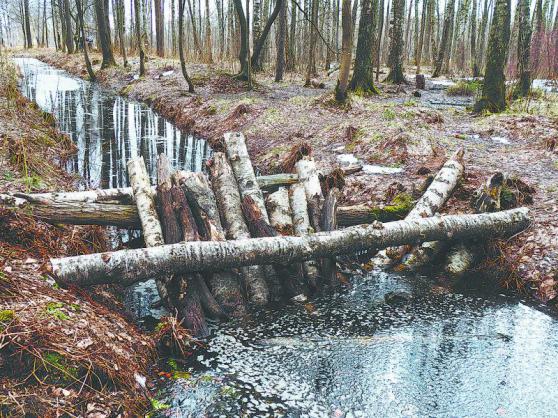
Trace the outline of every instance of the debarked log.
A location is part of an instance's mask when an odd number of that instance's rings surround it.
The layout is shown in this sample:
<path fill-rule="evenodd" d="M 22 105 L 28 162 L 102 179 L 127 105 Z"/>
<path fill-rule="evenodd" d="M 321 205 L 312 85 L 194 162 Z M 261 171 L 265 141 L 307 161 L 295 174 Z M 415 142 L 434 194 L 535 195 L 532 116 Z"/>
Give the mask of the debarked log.
<path fill-rule="evenodd" d="M 461 240 L 481 237 L 485 239 L 515 234 L 526 228 L 530 222 L 529 211 L 526 207 L 488 214 L 454 215 L 404 220 L 377 225 L 357 226 L 335 231 L 318 233 L 301 237 L 285 236 L 226 241 L 210 241 L 188 242 L 149 248 L 127 250 L 51 259 L 47 267 L 60 283 L 84 286 L 106 283 L 130 284 L 158 275 L 186 272 L 223 270 L 234 267 L 275 263 L 287 264 L 312 258 L 353 253 L 370 249 L 409 244 L 415 245 L 421 242 L 440 240 Z"/>

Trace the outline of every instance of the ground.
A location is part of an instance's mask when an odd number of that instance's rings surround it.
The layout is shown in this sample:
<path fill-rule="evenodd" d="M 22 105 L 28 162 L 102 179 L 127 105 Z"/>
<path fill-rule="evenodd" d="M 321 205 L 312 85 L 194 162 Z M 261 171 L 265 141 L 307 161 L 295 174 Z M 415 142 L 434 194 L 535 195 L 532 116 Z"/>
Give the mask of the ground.
<path fill-rule="evenodd" d="M 155 339 L 140 331 L 126 316 L 114 291 L 103 286 L 88 294 L 78 289 L 63 289 L 43 273 L 43 266 L 49 257 L 73 255 L 103 250 L 107 243 L 104 231 L 100 227 L 57 226 L 44 223 L 22 211 L 16 213 L 0 206 L 0 416 L 71 416 L 75 415 L 101 417 L 124 412 L 126 416 L 134 416 L 150 408 L 147 390 L 139 387 L 135 376 L 148 376 L 155 357 Z M 73 190 L 75 181 L 62 168 L 64 158 L 73 152 L 71 140 L 57 130 L 51 116 L 19 94 L 16 84 L 17 74 L 5 57 L 0 56 L 0 193 L 20 191 Z"/>
<path fill-rule="evenodd" d="M 100 55 L 93 54 L 94 67 L 102 84 L 134 99 L 145 102 L 180 127 L 210 140 L 214 147 L 219 147 L 223 132 L 238 129 L 246 134 L 250 152 L 257 169 L 263 173 L 281 172 L 283 161 L 294 144 L 305 142 L 311 145 L 314 157 L 325 172 L 343 160 L 402 169 L 400 173 L 377 175 L 362 172 L 348 177 L 342 200 L 346 203 L 381 203 L 386 201 L 386 191 L 396 181 L 410 191 L 419 186 L 428 174 L 435 171 L 457 147 L 465 147 L 466 178 L 442 212 L 471 211 L 468 204 L 471 194 L 487 177 L 498 170 L 519 178 L 536 191 L 530 208 L 534 221 L 529 229 L 505 243 L 503 255 L 518 279 L 508 282 L 528 291 L 544 302 L 554 299 L 557 295 L 558 235 L 557 199 L 558 195 L 558 157 L 555 146 L 558 135 L 558 99 L 556 94 L 537 94 L 525 101 L 515 103 L 503 114 L 475 116 L 464 106 L 471 103 L 471 97 L 452 98 L 437 88 L 423 91 L 420 97 L 415 97 L 412 84 L 402 88 L 379 82 L 380 95 L 371 97 L 352 96 L 350 105 L 339 109 L 331 100 L 336 74 L 322 76 L 326 89 L 304 88 L 302 75 L 290 74 L 282 83 L 274 83 L 271 74 L 258 74 L 255 90 L 247 92 L 244 84 L 235 80 L 222 67 L 197 64 L 188 66 L 196 88 L 196 94 L 189 94 L 177 60 L 152 58 L 147 64 L 148 70 L 145 78 L 137 78 L 137 60 L 132 60 L 131 68 L 116 67 L 100 71 Z M 79 76 L 87 77 L 82 56 L 38 51 L 36 56 L 46 62 Z M 448 80 L 439 80 L 438 87 Z"/>

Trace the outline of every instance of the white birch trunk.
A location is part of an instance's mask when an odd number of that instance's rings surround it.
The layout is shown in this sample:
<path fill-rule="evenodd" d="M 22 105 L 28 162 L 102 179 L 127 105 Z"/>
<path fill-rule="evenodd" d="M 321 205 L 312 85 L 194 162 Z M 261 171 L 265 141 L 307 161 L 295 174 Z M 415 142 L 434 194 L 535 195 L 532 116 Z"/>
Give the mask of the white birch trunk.
<path fill-rule="evenodd" d="M 271 225 L 282 235 L 294 235 L 293 223 L 289 199 L 289 193 L 287 189 L 281 186 L 276 192 L 269 194 L 266 198 L 266 207 L 267 207 Z"/>
<path fill-rule="evenodd" d="M 310 157 L 304 157 L 298 161 L 295 166 L 299 178 L 299 182 L 303 184 L 305 191 L 307 200 L 307 204 L 309 212 L 310 223 L 316 232 L 320 230 L 319 222 L 320 223 L 321 208 L 324 198 L 315 161 Z"/>
<path fill-rule="evenodd" d="M 158 218 L 154 199 L 155 195 L 154 190 L 151 186 L 149 177 L 145 165 L 143 157 L 138 157 L 129 161 L 127 165 L 129 178 L 132 188 L 142 228 L 145 243 L 147 247 L 153 247 L 165 244 L 164 240 L 161 225 Z"/>
<path fill-rule="evenodd" d="M 464 171 L 463 160 L 464 151 L 461 147 L 444 165 L 437 174 L 428 188 L 406 217 L 405 220 L 415 219 L 434 216 L 441 208 L 450 196 L 454 189 L 457 185 Z M 387 249 L 381 251 L 373 258 L 372 263 L 376 266 L 389 265 L 393 263 L 393 259 L 388 256 L 388 252 L 393 252 L 403 258 L 403 249 Z M 433 245 L 438 248 L 438 243 Z"/>
<path fill-rule="evenodd" d="M 251 196 L 254 201 L 260 210 L 266 222 L 270 222 L 265 205 L 262 192 L 257 182 L 255 174 L 246 145 L 244 135 L 239 132 L 230 132 L 224 134 L 224 138 L 226 153 L 232 168 L 237 182 L 241 197 Z"/>
<path fill-rule="evenodd" d="M 376 225 L 350 227 L 342 230 L 314 234 L 302 237 L 283 236 L 229 241 L 210 241 L 188 242 L 151 248 L 136 249 L 85 255 L 50 260 L 49 269 L 62 283 L 71 283 L 82 286 L 115 282 L 125 285 L 155 276 L 198 271 L 213 271 L 249 265 L 257 265 L 281 262 L 287 264 L 312 258 L 354 253 L 371 249 L 440 240 L 461 240 L 481 237 L 486 239 L 499 236 L 509 236 L 526 228 L 530 222 L 529 211 L 526 207 L 488 214 L 460 215 L 450 215 L 441 217 L 419 218 L 382 224 L 380 228 Z"/>
<path fill-rule="evenodd" d="M 241 239 L 247 239 L 251 237 L 249 230 L 245 222 L 241 207 L 241 200 L 237 184 L 231 167 L 225 155 L 220 152 L 213 154 L 212 163 L 210 169 L 212 184 L 221 218 L 222 223 L 226 233 L 226 238 L 234 240 Z M 265 278 L 265 274 L 261 266 L 247 266 L 241 269 L 243 277 L 248 293 L 248 297 L 251 302 L 258 305 L 265 305 L 269 300 L 269 290 Z"/>
<path fill-rule="evenodd" d="M 294 231 L 296 236 L 305 236 L 313 233 L 308 214 L 307 202 L 304 185 L 300 183 L 291 186 L 289 195 L 293 218 Z M 316 288 L 319 277 L 320 276 L 317 264 L 315 260 L 308 260 L 303 263 L 304 272 L 311 287 Z"/>

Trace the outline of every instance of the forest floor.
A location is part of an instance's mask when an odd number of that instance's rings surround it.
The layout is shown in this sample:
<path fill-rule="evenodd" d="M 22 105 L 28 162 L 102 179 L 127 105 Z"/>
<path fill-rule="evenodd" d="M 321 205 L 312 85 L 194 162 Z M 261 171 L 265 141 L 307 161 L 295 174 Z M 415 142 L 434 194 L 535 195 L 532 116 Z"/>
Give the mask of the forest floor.
<path fill-rule="evenodd" d="M 450 80 L 427 80 L 427 90 L 421 91 L 421 97 L 415 97 L 413 83 L 401 87 L 378 82 L 381 95 L 369 97 L 352 96 L 350 105 L 341 108 L 332 102 L 337 73 L 320 75 L 325 89 L 305 88 L 302 75 L 288 74 L 283 82 L 275 83 L 270 73 L 256 74 L 255 89 L 246 92 L 246 86 L 218 65 L 191 64 L 187 66 L 196 88 L 196 94 L 189 94 L 177 60 L 152 58 L 147 63 L 147 77 L 138 78 L 138 61 L 132 57 L 130 68 L 116 67 L 100 70 L 100 54 L 92 53 L 92 60 L 100 83 L 131 98 L 148 104 L 179 127 L 209 140 L 217 148 L 225 131 L 240 130 L 246 135 L 250 152 L 257 169 L 263 173 L 281 172 L 284 159 L 293 145 L 304 142 L 311 145 L 315 159 L 324 170 L 339 165 L 358 162 L 365 165 L 365 170 L 347 177 L 342 199 L 346 203 L 386 203 L 394 186 L 413 192 L 430 173 L 434 173 L 457 147 L 465 147 L 466 176 L 442 212 L 449 213 L 470 212 L 469 202 L 474 191 L 495 171 L 502 171 L 521 180 L 535 189 L 531 208 L 534 221 L 532 227 L 502 245 L 503 254 L 513 273 L 505 284 L 518 286 L 546 302 L 556 298 L 558 289 L 558 157 L 554 145 L 558 137 L 558 94 L 536 94 L 531 99 L 513 103 L 507 112 L 496 115 L 473 116 L 467 108 L 473 97 L 448 96 L 444 90 Z M 87 77 L 82 54 L 68 55 L 52 51 L 38 50 L 31 53 L 43 61 L 81 77 Z M 377 174 L 379 170 L 389 174 Z"/>
<path fill-rule="evenodd" d="M 42 267 L 49 257 L 66 256 L 106 250 L 107 239 L 101 227 L 57 226 L 44 223 L 23 211 L 16 212 L 0 207 L 0 416 L 109 416 L 126 411 L 125 416 L 135 416 L 151 408 L 146 389 L 137 385 L 144 376 L 148 376 L 155 357 L 155 339 L 141 332 L 125 314 L 116 292 L 106 287 L 99 287 L 90 294 L 76 289 L 62 289 L 43 273 Z M 76 151 L 70 139 L 57 130 L 52 115 L 44 112 L 20 94 L 17 88 L 17 70 L 4 57 L 0 56 L 0 193 L 22 191 L 73 190 L 76 181 L 63 170 L 64 159 Z"/>

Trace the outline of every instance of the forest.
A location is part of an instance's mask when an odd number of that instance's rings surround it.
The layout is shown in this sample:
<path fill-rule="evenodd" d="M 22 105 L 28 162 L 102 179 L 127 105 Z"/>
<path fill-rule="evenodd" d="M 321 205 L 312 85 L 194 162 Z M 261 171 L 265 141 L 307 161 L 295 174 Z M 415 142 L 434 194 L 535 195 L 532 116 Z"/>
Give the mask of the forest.
<path fill-rule="evenodd" d="M 62 417 L 191 417 L 554 416 L 558 366 L 558 0 L 3 0 L 0 4 L 0 416 Z"/>

